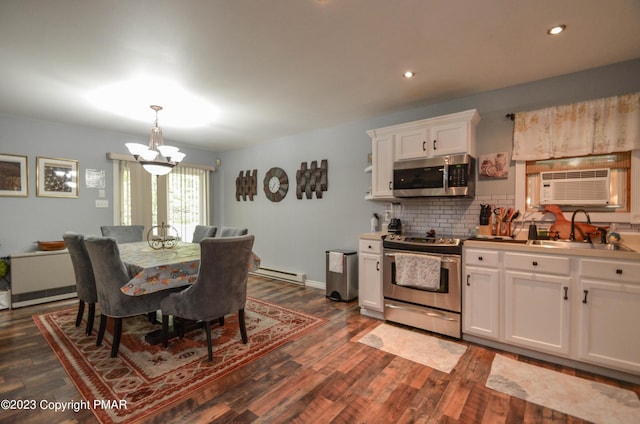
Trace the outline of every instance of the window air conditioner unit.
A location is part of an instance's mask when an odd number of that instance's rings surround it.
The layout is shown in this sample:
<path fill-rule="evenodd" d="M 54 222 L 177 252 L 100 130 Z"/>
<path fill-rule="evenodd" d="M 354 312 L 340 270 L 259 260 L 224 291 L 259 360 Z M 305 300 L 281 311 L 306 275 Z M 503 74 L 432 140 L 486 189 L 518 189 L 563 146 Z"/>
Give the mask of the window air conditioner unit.
<path fill-rule="evenodd" d="M 591 169 L 589 170 L 561 171 L 541 172 L 540 197 L 541 204 L 576 205 L 600 205 L 605 206 L 609 204 L 610 196 L 610 169 Z"/>

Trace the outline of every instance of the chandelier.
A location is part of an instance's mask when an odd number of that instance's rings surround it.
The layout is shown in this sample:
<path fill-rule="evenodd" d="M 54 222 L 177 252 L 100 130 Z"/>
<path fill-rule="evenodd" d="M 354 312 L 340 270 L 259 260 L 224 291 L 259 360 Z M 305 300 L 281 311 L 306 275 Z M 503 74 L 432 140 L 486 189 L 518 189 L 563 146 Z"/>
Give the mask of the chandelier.
<path fill-rule="evenodd" d="M 125 144 L 129 151 L 134 157 L 143 167 L 146 171 L 153 175 L 166 175 L 180 162 L 184 159 L 185 154 L 179 151 L 177 147 L 164 145 L 161 128 L 158 125 L 158 111 L 163 109 L 161 106 L 151 105 L 150 108 L 155 111 L 156 115 L 154 126 L 152 128 L 148 146 L 138 143 L 127 143 Z"/>

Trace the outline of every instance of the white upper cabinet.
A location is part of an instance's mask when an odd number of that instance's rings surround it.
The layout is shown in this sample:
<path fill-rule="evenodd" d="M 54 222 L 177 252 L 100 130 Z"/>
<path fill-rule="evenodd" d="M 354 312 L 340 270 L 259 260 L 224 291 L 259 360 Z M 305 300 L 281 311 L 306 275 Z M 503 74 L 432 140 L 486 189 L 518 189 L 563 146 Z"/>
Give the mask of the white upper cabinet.
<path fill-rule="evenodd" d="M 480 119 L 478 112 L 473 109 L 471 110 L 367 131 L 372 141 L 372 151 L 373 161 L 371 169 L 372 173 L 372 190 L 367 199 L 378 200 L 387 200 L 393 198 L 393 162 L 408 159 L 423 158 L 468 153 L 475 158 L 476 152 L 476 127 Z"/>
<path fill-rule="evenodd" d="M 383 134 L 374 137 L 372 141 L 372 190 L 369 199 L 393 199 L 392 187 L 393 181 L 393 141 L 391 136 Z"/>
<path fill-rule="evenodd" d="M 480 119 L 479 115 L 476 110 L 466 111 L 385 128 L 394 132 L 394 142 L 395 160 L 400 160 L 469 153 L 472 157 L 476 157 L 476 127 Z"/>

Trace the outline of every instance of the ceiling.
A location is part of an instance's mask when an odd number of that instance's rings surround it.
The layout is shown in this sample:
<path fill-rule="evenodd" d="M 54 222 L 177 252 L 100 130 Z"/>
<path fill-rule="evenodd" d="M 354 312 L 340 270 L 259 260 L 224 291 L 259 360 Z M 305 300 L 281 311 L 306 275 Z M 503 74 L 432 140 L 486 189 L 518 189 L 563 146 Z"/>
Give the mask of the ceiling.
<path fill-rule="evenodd" d="M 500 0 L 180 0 L 0 0 L 0 113 L 34 118 L 147 136 L 154 117 L 149 104 L 162 104 L 159 120 L 166 139 L 213 150 L 229 150 L 281 137 L 466 96 L 477 93 L 633 59 L 640 56 L 640 0 L 548 0 L 526 1 Z M 127 107 L 142 111 L 139 117 L 117 115 L 118 110 L 97 108 L 87 97 L 95 89 L 135 78 L 141 81 L 155 81 L 151 95 L 139 101 L 128 95 L 123 99 Z M 166 90 L 174 83 L 216 108 L 215 122 L 188 129 L 169 124 L 178 108 L 192 115 L 203 108 L 177 105 Z M 553 24 L 567 24 L 566 32 L 553 38 L 545 30 Z M 410 81 L 401 76 L 409 68 L 417 73 Z"/>

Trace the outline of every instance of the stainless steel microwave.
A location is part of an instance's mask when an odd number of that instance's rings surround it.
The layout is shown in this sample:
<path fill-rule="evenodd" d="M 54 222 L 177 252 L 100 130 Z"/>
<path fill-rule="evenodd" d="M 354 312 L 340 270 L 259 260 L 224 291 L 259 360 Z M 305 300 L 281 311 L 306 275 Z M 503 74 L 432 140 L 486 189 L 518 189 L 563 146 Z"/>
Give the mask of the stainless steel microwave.
<path fill-rule="evenodd" d="M 451 196 L 466 197 L 475 197 L 475 159 L 467 154 L 455 155 L 421 159 L 413 159 L 394 162 L 393 177 L 393 196 L 398 197 L 447 197 Z"/>

